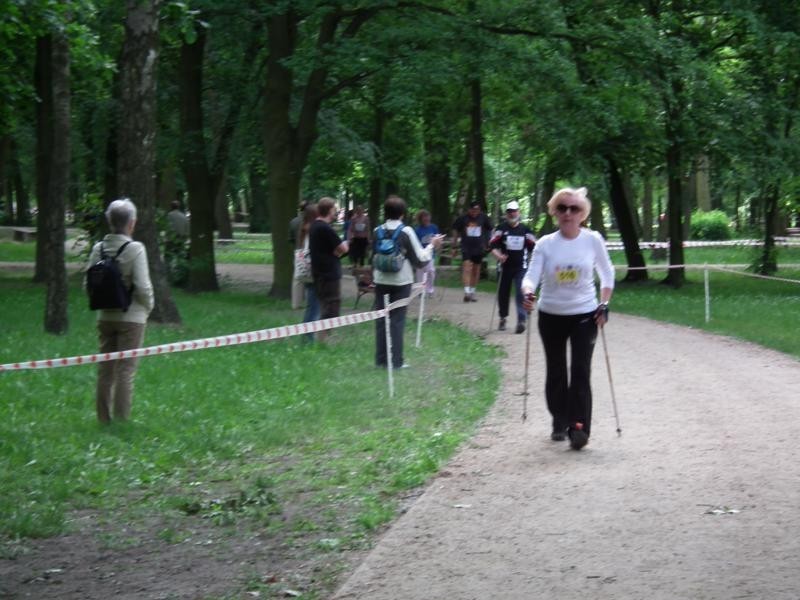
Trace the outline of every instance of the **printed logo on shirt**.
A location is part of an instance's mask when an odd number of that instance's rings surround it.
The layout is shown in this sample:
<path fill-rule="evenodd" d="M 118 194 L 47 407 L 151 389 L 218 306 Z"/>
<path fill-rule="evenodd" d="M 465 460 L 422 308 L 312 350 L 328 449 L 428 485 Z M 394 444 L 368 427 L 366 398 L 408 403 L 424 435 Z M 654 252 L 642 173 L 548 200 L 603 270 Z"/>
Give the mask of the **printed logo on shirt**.
<path fill-rule="evenodd" d="M 580 270 L 578 266 L 574 265 L 567 265 L 562 267 L 560 266 L 556 267 L 555 272 L 555 280 L 558 285 L 575 285 L 579 280 Z"/>

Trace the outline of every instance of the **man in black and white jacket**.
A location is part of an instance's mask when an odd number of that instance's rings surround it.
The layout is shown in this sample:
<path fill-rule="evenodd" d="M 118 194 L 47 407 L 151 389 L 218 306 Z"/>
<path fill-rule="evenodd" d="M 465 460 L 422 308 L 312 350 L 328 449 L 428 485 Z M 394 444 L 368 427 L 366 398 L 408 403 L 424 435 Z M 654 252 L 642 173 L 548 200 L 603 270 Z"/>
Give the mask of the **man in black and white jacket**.
<path fill-rule="evenodd" d="M 388 272 L 373 268 L 373 280 L 375 284 L 375 311 L 384 308 L 384 295 L 388 295 L 390 303 L 409 297 L 414 279 L 414 269 L 422 267 L 432 259 L 434 250 L 440 248 L 444 235 L 434 236 L 429 244 L 423 248 L 412 227 L 405 226 L 402 220 L 406 211 L 406 202 L 398 196 L 389 196 L 384 204 L 385 223 L 375 229 L 373 240 L 383 237 L 391 237 L 398 227 L 403 228 L 396 242 L 405 258 L 399 270 L 395 272 Z M 399 307 L 390 312 L 390 331 L 392 351 L 391 361 L 394 368 L 406 367 L 403 357 L 403 334 L 407 307 Z M 384 320 L 379 318 L 376 322 L 376 346 L 375 361 L 377 366 L 384 367 L 388 365 Z M 379 236 L 378 231 L 381 227 L 385 230 L 383 236 Z"/>

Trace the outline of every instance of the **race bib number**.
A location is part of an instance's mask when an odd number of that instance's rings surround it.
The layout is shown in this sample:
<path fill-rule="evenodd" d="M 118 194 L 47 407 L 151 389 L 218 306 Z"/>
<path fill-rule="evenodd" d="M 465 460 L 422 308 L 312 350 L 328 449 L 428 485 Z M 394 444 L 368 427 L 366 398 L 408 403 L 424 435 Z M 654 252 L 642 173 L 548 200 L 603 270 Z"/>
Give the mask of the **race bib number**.
<path fill-rule="evenodd" d="M 363 232 L 365 230 L 366 226 L 366 224 L 364 223 L 358 223 L 356 224 L 355 225 L 355 231 L 359 232 Z"/>
<path fill-rule="evenodd" d="M 468 226 L 466 229 L 467 237 L 481 237 L 482 230 L 480 226 Z"/>
<path fill-rule="evenodd" d="M 518 251 L 523 249 L 525 240 L 524 236 L 510 235 L 506 237 L 506 246 L 507 250 L 512 251 Z"/>
<path fill-rule="evenodd" d="M 431 242 L 433 235 L 434 234 L 430 234 L 423 236 L 423 237 L 421 241 L 423 245 L 427 245 L 427 244 L 431 243 Z"/>
<path fill-rule="evenodd" d="M 580 273 L 578 266 L 568 265 L 564 267 L 557 267 L 555 271 L 555 280 L 558 285 L 574 285 L 578 282 Z"/>

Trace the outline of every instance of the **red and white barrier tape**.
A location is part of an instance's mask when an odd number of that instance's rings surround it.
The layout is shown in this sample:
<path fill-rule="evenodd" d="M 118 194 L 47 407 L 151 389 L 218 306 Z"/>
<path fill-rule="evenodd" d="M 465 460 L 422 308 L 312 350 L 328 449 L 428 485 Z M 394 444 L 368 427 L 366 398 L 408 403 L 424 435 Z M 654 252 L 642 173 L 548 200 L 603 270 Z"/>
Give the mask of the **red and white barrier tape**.
<path fill-rule="evenodd" d="M 17 362 L 0 365 L 0 372 L 54 368 L 90 364 L 129 358 L 136 358 L 188 351 L 216 348 L 283 339 L 295 336 L 348 326 L 376 320 L 385 317 L 386 313 L 396 308 L 410 304 L 414 297 L 422 293 L 423 288 L 422 284 L 413 284 L 410 297 L 393 302 L 384 309 L 342 316 L 310 322 L 282 326 L 261 330 L 187 341 L 175 342 L 154 346 L 107 353 L 101 353 L 79 356 Z"/>
<path fill-rule="evenodd" d="M 763 240 L 751 239 L 744 239 L 740 240 L 700 241 L 683 241 L 682 246 L 686 248 L 721 247 L 748 246 L 763 246 Z M 669 249 L 670 245 L 668 241 L 661 242 L 655 241 L 638 241 L 639 249 Z M 780 237 L 775 237 L 774 240 L 777 245 L 788 246 L 793 246 L 800 245 L 800 238 Z M 606 247 L 610 250 L 619 250 L 624 249 L 624 244 L 620 241 L 606 241 Z"/>

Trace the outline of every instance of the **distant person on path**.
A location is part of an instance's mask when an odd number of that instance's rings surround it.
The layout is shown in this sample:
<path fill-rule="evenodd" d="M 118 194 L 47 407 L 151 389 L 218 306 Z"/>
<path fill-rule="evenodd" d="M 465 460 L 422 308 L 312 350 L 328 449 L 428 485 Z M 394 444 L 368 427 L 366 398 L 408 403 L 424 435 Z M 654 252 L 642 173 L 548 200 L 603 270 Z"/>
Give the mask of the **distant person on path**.
<path fill-rule="evenodd" d="M 304 288 L 306 307 L 303 319 L 303 322 L 311 322 L 319 319 L 320 309 L 315 288 L 314 281 L 310 268 L 309 232 L 311 224 L 317 219 L 318 213 L 316 204 L 311 203 L 307 203 L 303 213 L 303 219 L 298 232 L 297 250 L 302 251 L 307 258 L 309 269 L 307 275 L 303 276 L 296 271 L 293 277 L 300 280 Z M 313 340 L 313 333 L 307 334 L 309 340 Z"/>
<path fill-rule="evenodd" d="M 351 218 L 347 230 L 347 237 L 349 244 L 349 256 L 352 264 L 357 267 L 365 264 L 370 238 L 371 230 L 370 219 L 365 213 L 363 206 L 357 205 Z"/>
<path fill-rule="evenodd" d="M 381 263 L 374 259 L 373 278 L 375 285 L 375 300 L 374 311 L 385 308 L 384 295 L 388 294 L 389 303 L 409 297 L 414 279 L 414 267 L 420 268 L 432 259 L 435 248 L 440 247 L 443 237 L 438 235 L 433 236 L 428 244 L 423 248 L 413 229 L 403 224 L 406 207 L 405 201 L 397 196 L 389 196 L 384 204 L 384 212 L 385 222 L 373 231 L 373 239 L 394 239 L 401 254 L 405 257 L 398 271 L 390 272 L 379 269 Z M 377 366 L 386 367 L 391 357 L 393 369 L 407 366 L 404 361 L 404 329 L 407 307 L 397 307 L 390 312 L 390 329 L 392 356 L 387 356 L 385 323 L 383 318 L 376 320 L 376 346 L 375 361 Z M 394 234 L 399 227 L 400 233 L 395 238 Z M 377 246 L 373 254 L 378 252 Z"/>
<path fill-rule="evenodd" d="M 117 262 L 125 285 L 132 289 L 131 303 L 127 310 L 115 309 L 98 310 L 97 325 L 99 340 L 99 350 L 102 354 L 142 347 L 147 319 L 154 305 L 153 289 L 150 278 L 146 250 L 143 244 L 132 239 L 137 217 L 136 206 L 128 199 L 118 199 L 109 204 L 105 214 L 111 232 L 92 247 L 87 268 L 100 260 L 102 249 L 107 255 L 114 256 L 123 244 L 129 243 L 118 256 Z M 98 363 L 96 391 L 96 411 L 98 420 L 103 423 L 109 423 L 112 417 L 117 420 L 127 420 L 130 416 L 134 377 L 137 369 L 138 357 Z"/>
<path fill-rule="evenodd" d="M 520 222 L 519 202 L 512 201 L 507 204 L 505 221 L 499 225 L 493 233 L 490 243 L 491 252 L 500 264 L 500 278 L 498 284 L 497 299 L 500 319 L 498 329 L 502 331 L 506 330 L 506 322 L 509 311 L 510 292 L 513 281 L 516 293 L 517 323 L 515 333 L 520 334 L 525 331 L 527 312 L 524 307 L 524 298 L 522 292 L 522 281 L 527 269 L 529 259 L 535 245 L 535 237 L 528 227 Z"/>
<path fill-rule="evenodd" d="M 432 242 L 435 237 L 439 235 L 439 227 L 431 222 L 431 216 L 429 211 L 423 209 L 417 212 L 416 217 L 418 224 L 415 228 L 415 232 L 421 244 L 425 247 Z M 431 260 L 422 267 L 416 270 L 416 275 L 417 281 L 422 281 L 426 276 L 426 283 L 425 292 L 429 298 L 433 298 L 435 290 L 434 285 L 436 273 L 436 257 L 435 252 Z"/>
<path fill-rule="evenodd" d="M 309 228 L 309 246 L 313 276 L 317 298 L 320 304 L 320 319 L 326 319 L 339 316 L 341 304 L 341 279 L 342 273 L 340 257 L 348 252 L 348 243 L 338 236 L 331 225 L 337 216 L 337 209 L 335 200 L 324 196 L 317 204 L 318 215 Z M 323 342 L 327 337 L 328 331 L 320 332 L 318 339 Z"/>
<path fill-rule="evenodd" d="M 302 223 L 303 219 L 304 210 L 308 203 L 307 201 L 302 201 L 298 207 L 298 214 L 290 220 L 288 231 L 288 241 L 291 248 L 293 249 L 297 248 L 299 229 Z M 291 306 L 293 310 L 301 308 L 304 292 L 303 284 L 293 278 L 291 288 Z"/>
<path fill-rule="evenodd" d="M 167 226 L 164 254 L 165 261 L 170 274 L 170 279 L 173 284 L 179 285 L 185 283 L 188 267 L 186 263 L 188 259 L 187 244 L 190 233 L 189 219 L 182 209 L 181 204 L 177 199 L 171 202 L 171 210 L 166 214 Z"/>
<path fill-rule="evenodd" d="M 604 326 L 608 318 L 608 306 L 614 287 L 614 270 L 601 234 L 581 226 L 590 214 L 591 207 L 586 188 L 563 188 L 555 193 L 547 204 L 549 214 L 557 218 L 558 230 L 541 238 L 536 244 L 531 262 L 523 281 L 526 310 L 531 311 L 536 300 L 535 293 L 541 286 L 538 302 L 538 324 L 546 359 L 546 373 L 545 392 L 548 409 L 552 416 L 552 441 L 562 441 L 568 435 L 572 449 L 579 450 L 588 443 L 591 429 L 592 395 L 590 384 L 591 362 L 598 329 Z M 594 279 L 595 271 L 600 279 L 600 300 L 598 304 Z M 571 350 L 571 366 L 567 371 L 567 341 Z"/>
<path fill-rule="evenodd" d="M 467 213 L 459 217 L 453 224 L 453 248 L 452 252 L 454 257 L 456 253 L 456 244 L 459 236 L 462 255 L 462 281 L 464 288 L 464 302 L 477 302 L 475 294 L 480 275 L 481 264 L 488 249 L 488 244 L 492 227 L 490 219 L 483 213 L 479 202 L 475 201 L 470 204 Z"/>

